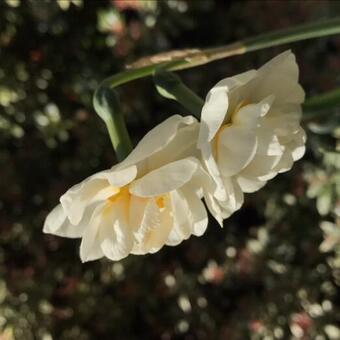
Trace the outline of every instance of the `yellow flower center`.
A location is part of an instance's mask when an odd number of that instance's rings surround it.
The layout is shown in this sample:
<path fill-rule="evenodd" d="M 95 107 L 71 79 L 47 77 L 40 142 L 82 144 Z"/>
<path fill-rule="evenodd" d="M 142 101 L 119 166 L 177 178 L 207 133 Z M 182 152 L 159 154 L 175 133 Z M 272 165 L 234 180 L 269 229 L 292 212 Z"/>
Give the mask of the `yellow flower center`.
<path fill-rule="evenodd" d="M 106 204 L 103 210 L 103 214 L 104 216 L 108 215 L 112 208 L 113 204 L 119 201 L 123 201 L 125 206 L 125 207 L 129 208 L 130 200 L 132 195 L 129 191 L 129 186 L 127 185 L 125 186 L 120 188 L 112 187 L 114 193 L 110 197 L 106 199 Z M 159 210 L 163 210 L 165 207 L 165 196 L 167 195 L 163 195 L 159 196 L 156 196 L 150 199 L 154 199 L 157 206 L 158 206 Z"/>
<path fill-rule="evenodd" d="M 125 200 L 130 198 L 130 194 L 129 191 L 128 186 L 125 186 L 121 188 L 115 188 L 113 189 L 117 191 L 107 199 L 108 203 L 108 204 L 112 204 L 118 200 L 120 199 L 124 199 Z"/>
<path fill-rule="evenodd" d="M 159 209 L 163 209 L 165 206 L 164 196 L 158 196 L 155 200 L 156 203 Z"/>

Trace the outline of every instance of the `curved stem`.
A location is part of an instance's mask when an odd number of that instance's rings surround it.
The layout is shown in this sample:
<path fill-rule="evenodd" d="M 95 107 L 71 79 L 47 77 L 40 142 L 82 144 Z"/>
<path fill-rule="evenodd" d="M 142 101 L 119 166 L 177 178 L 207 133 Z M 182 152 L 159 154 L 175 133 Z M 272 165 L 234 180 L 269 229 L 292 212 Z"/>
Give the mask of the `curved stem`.
<path fill-rule="evenodd" d="M 94 98 L 94 107 L 98 115 L 102 118 L 105 123 L 110 136 L 111 142 L 115 151 L 118 161 L 122 161 L 132 150 L 132 144 L 126 126 L 123 114 L 121 111 L 120 105 L 118 97 L 114 91 L 106 86 L 102 86 L 97 89 L 96 94 Z"/>
<path fill-rule="evenodd" d="M 154 73 L 154 82 L 159 93 L 166 98 L 174 100 L 181 104 L 185 108 L 199 119 L 200 119 L 202 108 L 205 102 L 182 82 L 180 78 L 175 74 L 165 70 L 162 68 L 157 68 Z"/>

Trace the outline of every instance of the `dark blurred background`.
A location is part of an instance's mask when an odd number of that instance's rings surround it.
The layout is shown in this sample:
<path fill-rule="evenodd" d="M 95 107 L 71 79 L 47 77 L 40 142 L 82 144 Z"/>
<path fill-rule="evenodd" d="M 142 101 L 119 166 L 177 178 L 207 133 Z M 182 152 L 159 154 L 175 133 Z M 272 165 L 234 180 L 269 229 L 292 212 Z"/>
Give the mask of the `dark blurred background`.
<path fill-rule="evenodd" d="M 42 226 L 47 213 L 69 187 L 97 171 L 111 167 L 116 161 L 104 124 L 96 115 L 91 104 L 93 92 L 101 80 L 124 69 L 124 65 L 141 57 L 177 48 L 214 47 L 253 35 L 306 22 L 340 15 L 340 1 L 262 1 L 172 0 L 166 1 L 118 0 L 0 0 L 0 340 L 105 339 L 253 339 L 302 339 L 331 340 L 340 339 L 339 321 L 340 250 L 339 157 L 339 126 L 328 111 L 320 119 L 310 119 L 303 124 L 308 134 L 308 149 L 305 157 L 289 172 L 274 179 L 261 191 L 247 196 L 243 208 L 226 221 L 222 230 L 212 219 L 206 234 L 200 238 L 193 237 L 176 247 L 166 247 L 154 255 L 129 257 L 121 262 L 99 261 L 81 264 L 78 253 L 79 241 L 43 235 Z M 285 49 L 293 49 L 301 69 L 301 82 L 308 96 L 340 87 L 340 42 L 339 35 L 251 53 L 181 72 L 184 82 L 202 96 L 220 79 L 260 65 Z M 122 86 L 119 92 L 133 141 L 137 142 L 148 130 L 172 114 L 185 112 L 181 107 L 158 96 L 150 78 Z"/>

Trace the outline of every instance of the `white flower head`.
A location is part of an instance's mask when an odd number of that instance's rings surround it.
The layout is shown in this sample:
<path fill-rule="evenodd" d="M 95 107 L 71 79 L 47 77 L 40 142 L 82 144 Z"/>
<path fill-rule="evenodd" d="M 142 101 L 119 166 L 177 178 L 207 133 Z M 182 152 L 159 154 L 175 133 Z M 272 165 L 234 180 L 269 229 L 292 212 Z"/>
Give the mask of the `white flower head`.
<path fill-rule="evenodd" d="M 204 191 L 210 191 L 213 184 L 209 176 L 195 157 L 198 152 L 196 146 L 199 128 L 198 122 L 192 117 L 183 117 L 174 115 L 157 126 L 148 133 L 124 161 L 108 170 L 97 173 L 71 188 L 60 199 L 61 203 L 50 212 L 45 221 L 44 232 L 66 237 L 81 237 L 80 255 L 83 262 L 98 259 L 104 256 L 112 260 L 119 260 L 130 254 L 143 254 L 156 252 L 164 245 L 176 245 L 191 235 L 201 236 L 206 229 L 208 222 L 207 212 L 201 200 Z"/>
<path fill-rule="evenodd" d="M 203 163 L 217 185 L 213 197 L 206 198 L 215 216 L 220 216 L 220 220 L 227 217 L 242 206 L 244 193 L 255 192 L 265 185 L 267 181 L 282 172 L 288 171 L 292 167 L 293 162 L 301 158 L 305 151 L 305 134 L 299 124 L 301 117 L 301 105 L 304 100 L 304 92 L 298 81 L 298 67 L 293 53 L 286 51 L 268 62 L 258 70 L 252 70 L 218 82 L 208 93 L 202 112 L 201 123 L 198 140 L 198 146 L 201 151 Z"/>

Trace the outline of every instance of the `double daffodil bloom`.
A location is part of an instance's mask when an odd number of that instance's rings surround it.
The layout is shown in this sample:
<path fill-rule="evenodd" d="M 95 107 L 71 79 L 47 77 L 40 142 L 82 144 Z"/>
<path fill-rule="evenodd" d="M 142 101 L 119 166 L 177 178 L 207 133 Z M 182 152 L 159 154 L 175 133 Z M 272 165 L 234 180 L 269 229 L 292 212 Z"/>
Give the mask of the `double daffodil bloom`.
<path fill-rule="evenodd" d="M 44 232 L 71 238 L 81 238 L 80 255 L 83 262 L 98 259 L 104 256 L 112 260 L 119 260 L 130 254 L 139 254 L 154 253 L 165 245 L 176 245 L 193 235 L 199 236 L 203 234 L 208 224 L 207 212 L 201 198 L 205 192 L 209 196 L 214 184 L 197 159 L 198 153 L 196 147 L 199 125 L 193 117 L 183 117 L 176 115 L 169 118 L 148 133 L 124 161 L 108 170 L 97 173 L 71 188 L 60 199 L 60 204 L 52 210 L 45 221 Z"/>
<path fill-rule="evenodd" d="M 217 185 L 214 195 L 214 202 L 210 204 L 214 214 L 220 220 L 229 216 L 235 211 L 240 208 L 243 202 L 243 193 L 255 192 L 265 185 L 267 181 L 282 172 L 288 171 L 292 166 L 294 162 L 302 157 L 305 151 L 305 134 L 300 125 L 301 113 L 301 105 L 304 100 L 304 92 L 298 81 L 298 67 L 293 54 L 289 50 L 279 55 L 257 70 L 252 70 L 218 82 L 209 92 L 202 110 L 201 123 L 198 141 L 198 146 L 201 151 L 203 163 Z"/>
<path fill-rule="evenodd" d="M 97 173 L 71 188 L 60 199 L 60 203 L 46 218 L 44 232 L 66 237 L 81 238 L 80 255 L 83 262 L 106 257 L 112 260 L 119 260 L 130 254 L 154 253 L 165 245 L 176 245 L 193 235 L 200 236 L 205 232 L 208 222 L 206 209 L 201 199 L 204 197 L 207 207 L 220 224 L 243 204 L 243 192 L 250 193 L 258 190 L 279 173 L 288 171 L 296 160 L 300 159 L 305 151 L 305 134 L 300 125 L 301 115 L 301 105 L 304 100 L 304 92 L 298 82 L 298 68 L 293 54 L 289 50 L 271 60 L 258 70 L 252 70 L 233 77 L 224 79 L 215 85 L 209 92 L 202 110 L 201 123 L 191 116 L 184 117 L 173 115 L 148 133 L 125 160 L 108 170 Z"/>

